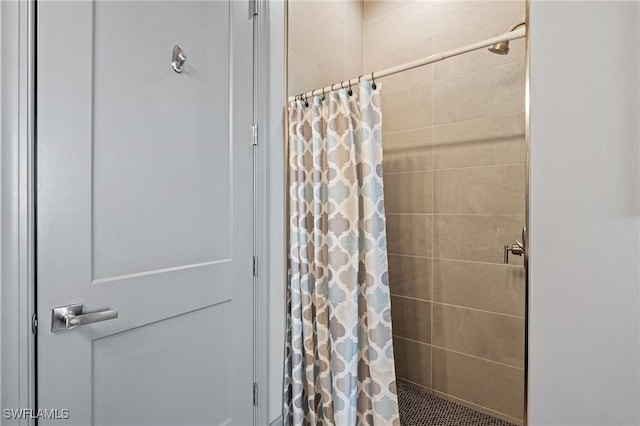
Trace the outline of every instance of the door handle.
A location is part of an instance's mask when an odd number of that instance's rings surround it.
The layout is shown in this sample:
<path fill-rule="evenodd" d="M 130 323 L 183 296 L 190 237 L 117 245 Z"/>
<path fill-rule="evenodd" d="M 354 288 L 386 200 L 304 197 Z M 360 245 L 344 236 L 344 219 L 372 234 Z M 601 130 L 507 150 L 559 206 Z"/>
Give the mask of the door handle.
<path fill-rule="evenodd" d="M 73 304 L 52 309 L 52 322 L 51 331 L 55 333 L 74 328 L 78 326 L 114 319 L 118 317 L 118 309 L 108 309 L 96 312 L 83 313 L 83 304 Z"/>

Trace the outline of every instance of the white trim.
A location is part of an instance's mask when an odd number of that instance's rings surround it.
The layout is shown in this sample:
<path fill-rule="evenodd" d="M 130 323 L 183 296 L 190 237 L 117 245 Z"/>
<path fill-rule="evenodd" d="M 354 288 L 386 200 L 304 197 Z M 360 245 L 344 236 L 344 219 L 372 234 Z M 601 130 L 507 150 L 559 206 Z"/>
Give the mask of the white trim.
<path fill-rule="evenodd" d="M 257 282 L 257 305 L 255 314 L 257 319 L 256 378 L 258 385 L 258 403 L 256 417 L 256 424 L 270 424 L 273 419 L 279 419 L 282 412 L 282 378 L 284 343 L 284 292 L 286 279 L 284 215 L 285 191 L 285 175 L 284 154 L 282 141 L 284 137 L 283 107 L 285 103 L 284 2 L 267 0 L 258 0 L 257 51 L 257 78 L 256 92 L 258 135 L 257 155 L 258 159 L 258 190 L 257 250 L 259 262 Z"/>
<path fill-rule="evenodd" d="M 285 12 L 286 2 L 270 0 L 259 0 L 259 38 L 260 42 L 258 62 L 260 79 L 258 83 L 258 127 L 259 135 L 258 150 L 260 158 L 260 204 L 261 208 L 259 246 L 260 264 L 258 282 L 259 308 L 257 315 L 261 319 L 260 336 L 258 347 L 259 360 L 258 377 L 260 382 L 259 399 L 260 424 L 269 424 L 282 416 L 282 388 L 284 361 L 285 301 L 286 269 L 285 218 L 285 191 L 284 136 L 285 74 Z"/>
<path fill-rule="evenodd" d="M 1 239 L 0 260 L 1 287 L 0 300 L 0 347 L 2 358 L 0 366 L 0 397 L 2 408 L 33 408 L 35 403 L 34 385 L 35 381 L 34 338 L 31 332 L 31 316 L 34 311 L 35 268 L 34 245 L 34 92 L 34 1 L 2 1 L 0 5 L 0 91 L 2 102 L 0 106 L 1 152 L 0 199 L 1 207 L 0 230 Z M 9 420 L 6 424 L 24 425 L 33 424 L 32 420 Z"/>

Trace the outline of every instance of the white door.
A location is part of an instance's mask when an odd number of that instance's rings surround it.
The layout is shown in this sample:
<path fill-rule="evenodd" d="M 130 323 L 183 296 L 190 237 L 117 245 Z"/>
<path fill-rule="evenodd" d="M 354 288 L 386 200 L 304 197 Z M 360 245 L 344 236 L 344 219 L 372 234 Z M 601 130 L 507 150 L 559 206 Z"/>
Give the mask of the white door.
<path fill-rule="evenodd" d="M 246 1 L 78 1 L 72 2 L 39 1 L 37 9 L 37 312 L 39 320 L 37 343 L 38 408 L 68 410 L 69 419 L 54 424 L 101 425 L 248 425 L 252 423 L 252 323 L 252 148 L 250 140 L 252 101 L 252 29 Z M 82 311 L 53 321 L 52 308 L 82 303 Z M 171 67 L 173 46 L 178 45 L 188 57 L 180 74 Z M 113 317 L 117 308 L 118 318 L 84 324 L 91 320 Z M 52 327 L 66 327 L 65 319 L 72 328 L 53 333 Z M 88 312 L 103 312 L 104 316 L 80 317 Z"/>

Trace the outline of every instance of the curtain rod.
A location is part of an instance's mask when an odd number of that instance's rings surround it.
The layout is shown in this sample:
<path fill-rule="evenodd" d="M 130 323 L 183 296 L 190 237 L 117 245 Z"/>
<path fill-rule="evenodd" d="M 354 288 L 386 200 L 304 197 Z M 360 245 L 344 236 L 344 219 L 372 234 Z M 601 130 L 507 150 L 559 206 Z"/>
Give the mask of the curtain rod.
<path fill-rule="evenodd" d="M 319 95 L 325 92 L 327 93 L 333 90 L 333 87 L 356 85 L 362 80 L 370 80 L 387 76 L 426 65 L 432 63 L 490 46 L 498 42 L 517 39 L 526 37 L 526 28 L 522 27 L 515 30 L 481 41 L 462 47 L 429 56 L 397 66 L 337 83 L 302 94 L 304 98 L 311 98 L 315 95 Z M 288 98 L 288 102 L 294 102 L 297 96 L 292 96 Z"/>

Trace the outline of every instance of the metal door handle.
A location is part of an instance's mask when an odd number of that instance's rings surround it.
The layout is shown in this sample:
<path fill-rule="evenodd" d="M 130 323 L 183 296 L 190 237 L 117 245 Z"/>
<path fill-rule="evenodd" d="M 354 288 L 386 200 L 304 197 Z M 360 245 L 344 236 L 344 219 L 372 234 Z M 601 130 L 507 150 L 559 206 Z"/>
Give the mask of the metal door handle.
<path fill-rule="evenodd" d="M 51 331 L 54 333 L 74 328 L 78 326 L 118 318 L 118 309 L 108 309 L 96 312 L 86 313 L 83 314 L 83 304 L 73 304 L 52 309 L 52 322 Z"/>

